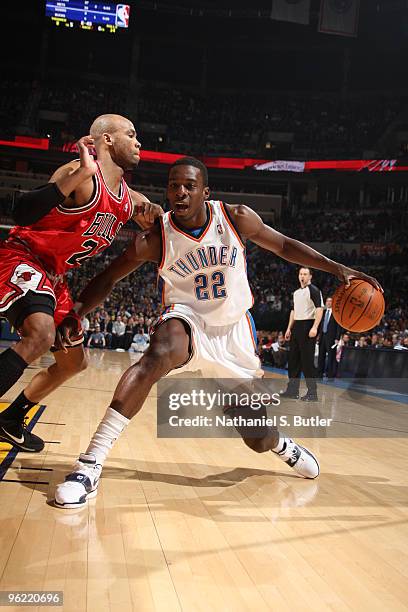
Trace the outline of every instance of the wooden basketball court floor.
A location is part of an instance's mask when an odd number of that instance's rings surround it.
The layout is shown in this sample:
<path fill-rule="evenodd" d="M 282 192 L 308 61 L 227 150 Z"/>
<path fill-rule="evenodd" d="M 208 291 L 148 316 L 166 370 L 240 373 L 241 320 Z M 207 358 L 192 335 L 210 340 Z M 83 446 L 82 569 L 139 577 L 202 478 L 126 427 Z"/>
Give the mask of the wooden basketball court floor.
<path fill-rule="evenodd" d="M 84 450 L 106 408 L 122 371 L 131 363 L 129 354 L 93 351 L 89 368 L 44 400 L 45 409 L 34 408 L 35 432 L 49 441 L 41 454 L 18 453 L 13 459 L 6 444 L 0 446 L 12 462 L 0 482 L 0 591 L 64 591 L 63 610 L 79 612 L 147 610 L 171 611 L 310 610 L 408 610 L 408 467 L 406 439 L 400 438 L 316 439 L 303 441 L 320 457 L 321 475 L 315 482 L 301 479 L 270 453 L 256 455 L 238 439 L 156 439 L 155 387 L 142 410 L 116 444 L 105 466 L 98 496 L 81 510 L 61 510 L 50 505 L 55 484 L 61 481 L 80 451 Z M 48 355 L 26 371 L 23 379 L 7 395 L 11 400 L 38 368 L 51 362 Z M 396 403 L 380 398 L 369 398 L 374 410 L 385 410 Z M 340 389 L 333 390 L 343 402 L 350 401 Z"/>

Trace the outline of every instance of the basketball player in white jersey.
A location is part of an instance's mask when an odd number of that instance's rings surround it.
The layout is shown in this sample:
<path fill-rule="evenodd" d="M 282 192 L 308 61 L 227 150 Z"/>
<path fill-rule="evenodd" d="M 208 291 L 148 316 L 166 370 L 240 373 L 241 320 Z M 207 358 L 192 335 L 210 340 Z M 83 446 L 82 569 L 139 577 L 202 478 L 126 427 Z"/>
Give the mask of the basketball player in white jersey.
<path fill-rule="evenodd" d="M 71 508 L 84 505 L 88 497 L 96 495 L 98 483 L 107 454 L 130 420 L 142 407 L 153 384 L 166 374 L 200 370 L 205 377 L 234 378 L 250 381 L 261 376 L 260 363 L 255 351 L 255 339 L 248 310 L 253 304 L 246 273 L 244 240 L 248 239 L 289 261 L 331 272 L 346 284 L 353 277 L 363 278 L 378 287 L 377 280 L 328 259 L 309 247 L 266 226 L 255 212 L 243 205 L 231 206 L 209 199 L 207 168 L 195 158 L 181 158 L 169 169 L 167 196 L 171 208 L 153 228 L 138 235 L 134 244 L 102 273 L 93 279 L 81 294 L 79 314 L 85 314 L 102 302 L 112 289 L 114 284 L 147 261 L 158 263 L 163 302 L 166 308 L 154 327 L 150 345 L 140 361 L 124 373 L 116 389 L 114 396 L 85 453 L 81 454 L 72 471 L 56 489 L 54 502 L 58 507 Z M 245 443 L 256 452 L 272 451 L 304 478 L 316 478 L 319 473 L 319 464 L 313 454 L 289 438 L 280 435 L 276 429 L 266 427 L 254 437 L 248 437 L 237 428 Z M 69 343 L 69 325 L 63 331 L 65 342 Z"/>

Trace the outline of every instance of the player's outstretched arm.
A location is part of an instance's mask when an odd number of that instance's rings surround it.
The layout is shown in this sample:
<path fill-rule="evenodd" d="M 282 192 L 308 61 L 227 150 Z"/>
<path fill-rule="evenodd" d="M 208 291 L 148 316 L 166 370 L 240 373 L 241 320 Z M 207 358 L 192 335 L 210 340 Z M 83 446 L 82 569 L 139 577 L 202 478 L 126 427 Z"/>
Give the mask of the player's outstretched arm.
<path fill-rule="evenodd" d="M 96 174 L 97 170 L 97 166 L 88 148 L 93 147 L 94 139 L 89 135 L 81 138 L 76 144 L 79 153 L 80 161 L 74 161 L 59 168 L 50 178 L 50 183 L 55 183 L 59 189 L 67 198 L 80 187 L 82 191 L 86 192 L 85 196 L 88 201 L 92 194 L 93 188 L 92 176 Z M 78 204 L 83 204 L 81 200 Z"/>
<path fill-rule="evenodd" d="M 87 148 L 93 144 L 93 139 L 89 136 L 85 136 L 78 141 L 77 145 L 81 161 L 73 161 L 57 169 L 50 179 L 49 183 L 21 195 L 15 204 L 13 212 L 13 218 L 16 223 L 23 226 L 31 225 L 45 216 L 55 207 L 69 201 L 70 194 L 79 190 L 78 196 L 79 202 L 74 198 L 69 205 L 73 206 L 85 203 L 90 199 L 93 189 L 92 177 L 96 171 L 96 165 Z"/>
<path fill-rule="evenodd" d="M 90 281 L 81 293 L 74 308 L 75 313 L 81 317 L 90 312 L 102 302 L 111 292 L 117 282 L 149 261 L 158 264 L 161 254 L 161 247 L 160 228 L 156 225 L 150 230 L 137 234 L 135 240 L 125 251 L 122 255 L 117 258 L 104 270 Z M 56 338 L 56 347 L 65 351 L 67 346 L 72 346 L 70 338 L 77 329 L 77 321 L 70 312 L 62 323 L 58 326 Z"/>
<path fill-rule="evenodd" d="M 75 309 L 78 315 L 83 316 L 91 311 L 102 302 L 109 295 L 116 283 L 140 267 L 148 261 L 158 263 L 160 255 L 160 229 L 156 226 L 151 229 L 136 235 L 134 242 L 117 258 L 104 270 L 92 279 L 80 294 Z"/>
<path fill-rule="evenodd" d="M 165 213 L 160 205 L 150 202 L 148 198 L 143 194 L 130 189 L 133 205 L 133 214 L 132 219 L 144 230 L 152 227 L 156 219 Z"/>
<path fill-rule="evenodd" d="M 382 291 L 382 287 L 376 279 L 361 272 L 345 266 L 326 257 L 306 244 L 286 236 L 264 224 L 258 214 L 248 207 L 243 205 L 227 206 L 234 223 L 240 234 L 263 248 L 273 252 L 284 259 L 290 262 L 322 270 L 333 274 L 348 286 L 352 278 L 360 278 L 369 282 Z"/>

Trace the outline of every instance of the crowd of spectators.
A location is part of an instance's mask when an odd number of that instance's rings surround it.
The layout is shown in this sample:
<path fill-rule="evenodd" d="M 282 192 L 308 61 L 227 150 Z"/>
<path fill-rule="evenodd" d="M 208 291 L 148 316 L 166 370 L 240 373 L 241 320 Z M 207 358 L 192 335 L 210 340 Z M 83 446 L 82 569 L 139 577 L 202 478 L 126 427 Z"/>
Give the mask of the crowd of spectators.
<path fill-rule="evenodd" d="M 290 225 L 287 229 L 293 236 L 302 241 L 312 240 L 318 242 L 368 242 L 385 241 L 399 226 L 401 213 L 392 211 L 366 212 L 359 210 L 344 212 L 312 211 L 292 218 Z"/>
<path fill-rule="evenodd" d="M 408 101 L 402 96 L 351 96 L 344 98 L 335 94 L 283 94 L 275 93 L 251 94 L 247 92 L 223 93 L 209 92 L 205 94 L 152 84 L 139 85 L 137 95 L 131 94 L 126 84 L 95 82 L 79 80 L 68 85 L 60 81 L 26 81 L 7 79 L 1 84 L 0 128 L 4 137 L 21 125 L 33 135 L 45 136 L 51 132 L 53 145 L 61 146 L 88 132 L 90 124 L 96 116 L 107 111 L 130 115 L 138 126 L 143 146 L 157 150 L 184 151 L 197 155 L 214 154 L 273 156 L 277 151 L 285 151 L 288 155 L 303 151 L 310 157 L 361 157 L 363 150 L 373 149 L 386 128 L 403 109 Z M 283 140 L 275 135 L 278 131 L 287 135 Z"/>
<path fill-rule="evenodd" d="M 111 309 L 99 308 L 89 317 L 83 317 L 81 322 L 85 340 L 85 346 L 89 348 L 120 350 L 123 351 L 144 352 L 149 343 L 149 331 L 153 321 L 151 317 L 145 316 L 142 311 L 138 313 L 132 308 L 133 314 L 125 309 Z"/>
<path fill-rule="evenodd" d="M 17 128 L 23 116 L 26 109 L 27 102 L 35 84 L 30 81 L 21 79 L 9 78 L 2 78 L 0 82 L 0 123 L 1 135 L 3 138 L 14 137 Z"/>
<path fill-rule="evenodd" d="M 404 333 L 392 332 L 372 331 L 365 334 L 353 334 L 345 332 L 341 336 L 337 346 L 336 355 L 336 362 L 340 362 L 341 357 L 344 347 L 366 348 L 370 347 L 375 349 L 408 350 L 408 328 Z M 257 332 L 258 344 L 258 352 L 263 364 L 281 369 L 286 369 L 288 364 L 289 342 L 286 342 L 282 331 L 271 331 L 262 330 Z"/>
<path fill-rule="evenodd" d="M 173 143 L 192 143 L 196 148 L 195 153 L 223 153 L 240 154 L 266 147 L 268 142 L 273 149 L 274 133 L 281 132 L 292 134 L 295 147 L 308 149 L 311 156 L 329 153 L 351 156 L 367 148 L 373 147 L 385 128 L 401 110 L 405 101 L 399 97 L 389 98 L 378 96 L 372 98 L 358 97 L 343 99 L 336 95 L 295 95 L 291 94 L 255 95 L 244 93 L 199 95 L 176 90 L 159 88 L 149 84 L 141 89 L 139 101 L 140 119 L 147 122 L 167 124 L 167 145 L 171 147 Z"/>

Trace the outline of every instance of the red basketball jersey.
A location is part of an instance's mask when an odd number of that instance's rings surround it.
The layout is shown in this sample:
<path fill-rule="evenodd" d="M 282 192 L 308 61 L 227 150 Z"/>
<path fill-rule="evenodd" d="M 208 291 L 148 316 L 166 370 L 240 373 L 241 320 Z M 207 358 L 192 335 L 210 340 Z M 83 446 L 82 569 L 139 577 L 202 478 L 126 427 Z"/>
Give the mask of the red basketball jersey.
<path fill-rule="evenodd" d="M 119 197 L 110 191 L 104 179 L 99 164 L 98 170 L 94 177 L 95 188 L 92 200 L 84 206 L 77 208 L 67 208 L 62 205 L 54 208 L 45 216 L 37 222 L 29 226 L 16 226 L 10 231 L 7 242 L 17 239 L 25 244 L 29 249 L 42 263 L 47 271 L 57 274 L 63 274 L 70 268 L 79 267 L 84 259 L 91 257 L 105 249 L 110 245 L 121 228 L 132 216 L 133 206 L 129 190 L 123 178 L 121 182 Z"/>

